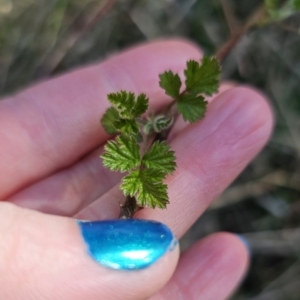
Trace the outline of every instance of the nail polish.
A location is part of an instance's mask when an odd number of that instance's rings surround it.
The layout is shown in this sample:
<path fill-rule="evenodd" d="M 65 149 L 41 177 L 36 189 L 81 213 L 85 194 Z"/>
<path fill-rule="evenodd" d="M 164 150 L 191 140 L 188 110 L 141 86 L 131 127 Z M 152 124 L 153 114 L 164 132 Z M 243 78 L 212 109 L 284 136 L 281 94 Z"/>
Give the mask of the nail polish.
<path fill-rule="evenodd" d="M 152 221 L 135 219 L 127 219 L 125 220 L 87 221 L 78 221 L 79 226 L 84 240 L 87 246 L 87 250 L 91 257 L 99 263 L 107 267 L 115 269 L 132 270 L 146 268 L 154 263 L 168 251 L 172 251 L 178 242 L 168 227 L 161 223 Z"/>
<path fill-rule="evenodd" d="M 244 245 L 247 250 L 249 255 L 253 254 L 252 253 L 251 245 L 250 244 L 248 240 L 242 235 L 237 234 L 236 236 L 237 236 Z"/>

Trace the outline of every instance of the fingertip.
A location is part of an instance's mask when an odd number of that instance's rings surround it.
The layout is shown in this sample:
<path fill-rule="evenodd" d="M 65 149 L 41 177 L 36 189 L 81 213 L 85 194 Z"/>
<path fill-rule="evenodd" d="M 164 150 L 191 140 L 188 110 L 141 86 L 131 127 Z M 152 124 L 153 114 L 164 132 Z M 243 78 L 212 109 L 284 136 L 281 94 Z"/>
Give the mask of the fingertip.
<path fill-rule="evenodd" d="M 124 270 L 135 270 L 144 269 L 153 265 L 161 258 L 169 252 L 172 252 L 176 247 L 178 243 L 176 238 L 168 227 L 162 223 L 151 221 L 136 219 L 122 219 L 120 220 L 88 221 L 79 221 L 77 222 L 84 240 L 87 247 L 87 253 L 98 263 L 108 268 Z"/>
<path fill-rule="evenodd" d="M 234 234 L 225 232 L 220 232 L 213 235 L 207 238 L 211 248 L 220 249 L 218 258 L 220 265 L 220 270 L 227 270 L 228 277 L 231 279 L 232 290 L 236 288 L 244 278 L 247 273 L 250 263 L 250 259 L 249 250 L 244 242 L 240 237 Z"/>
<path fill-rule="evenodd" d="M 192 299 L 222 300 L 228 297 L 242 280 L 248 267 L 248 254 L 244 244 L 235 235 L 228 233 L 217 233 L 203 239 L 192 246 L 191 248 L 184 252 L 179 262 L 179 264 L 173 277 L 154 299 L 173 299 L 175 295 L 178 298 L 187 296 Z"/>
<path fill-rule="evenodd" d="M 232 277 L 231 280 L 233 285 L 232 290 L 235 290 L 243 280 L 245 277 L 249 268 L 250 262 L 250 252 L 249 248 L 245 242 L 239 236 L 235 234 L 222 232 L 214 235 L 213 236 L 216 242 L 220 243 L 223 247 L 222 251 L 222 255 L 225 260 L 229 260 L 227 265 L 226 263 L 224 269 L 228 268 L 228 275 Z M 229 291 L 230 294 L 233 291 Z"/>
<path fill-rule="evenodd" d="M 204 239 L 196 244 L 192 249 L 192 251 L 194 247 L 198 247 L 207 253 L 217 250 L 218 254 L 217 258 L 224 257 L 225 259 L 224 261 L 228 260 L 233 268 L 237 268 L 241 274 L 245 273 L 248 267 L 249 263 L 249 252 L 244 242 L 237 235 L 230 233 L 224 232 L 220 232 L 209 236 Z"/>
<path fill-rule="evenodd" d="M 242 235 L 239 234 L 235 236 L 242 242 L 245 247 L 247 251 L 249 256 L 251 256 L 252 252 L 251 246 L 249 241 Z"/>
<path fill-rule="evenodd" d="M 112 256 L 116 257 L 121 252 L 119 259 L 135 261 L 143 259 L 147 262 L 139 269 L 140 263 L 132 269 L 120 268 L 114 269 L 103 263 L 99 263 L 91 254 L 92 249 L 87 249 L 86 244 L 92 240 L 93 245 L 97 244 L 97 239 L 103 232 L 103 226 L 95 226 L 93 232 L 88 229 L 84 229 L 85 237 L 76 220 L 69 218 L 53 216 L 21 208 L 8 203 L 1 204 L 0 233 L 4 247 L 0 247 L 0 272 L 5 272 L 6 276 L 0 279 L 0 299 L 8 299 L 31 298 L 36 294 L 41 299 L 100 299 L 112 300 L 121 298 L 124 299 L 146 299 L 158 291 L 171 277 L 176 267 L 179 255 L 178 243 L 170 229 L 163 224 L 150 221 L 132 220 L 134 226 L 126 227 L 123 221 L 98 222 L 107 225 L 105 237 L 97 247 L 101 257 L 105 256 L 107 260 Z M 21 279 L 22 284 L 18 290 L 14 289 Z M 118 223 L 119 232 L 111 228 Z M 87 226 L 92 226 L 89 221 Z"/>
<path fill-rule="evenodd" d="M 250 154 L 253 158 L 253 153 L 257 154 L 269 139 L 273 130 L 274 120 L 271 107 L 266 96 L 254 88 L 246 86 L 238 86 L 225 91 L 214 100 L 209 110 L 218 111 L 218 115 L 221 120 L 223 117 L 231 128 L 227 140 L 229 145 L 231 140 L 235 140 L 231 149 L 239 152 L 239 154 Z"/>
<path fill-rule="evenodd" d="M 194 278 L 191 290 L 194 294 L 201 292 L 204 299 L 223 299 L 231 294 L 234 289 L 238 286 L 245 276 L 249 265 L 249 254 L 243 242 L 234 234 L 224 232 L 220 232 L 209 236 L 200 241 L 185 253 L 190 257 L 186 257 L 186 261 L 189 262 L 193 256 L 196 256 L 196 251 L 201 254 L 201 258 L 199 255 L 197 260 L 194 259 L 194 268 L 198 270 L 193 274 L 197 274 Z M 221 289 L 214 289 L 216 285 Z"/>
<path fill-rule="evenodd" d="M 240 98 L 244 102 L 245 106 L 245 111 L 250 109 L 255 112 L 255 116 L 254 120 L 257 122 L 258 126 L 265 127 L 266 132 L 266 136 L 269 138 L 271 134 L 274 123 L 274 116 L 273 111 L 268 98 L 263 92 L 253 87 L 246 85 L 240 85 L 229 90 L 226 92 L 232 94 L 234 99 Z"/>
<path fill-rule="evenodd" d="M 106 299 L 118 299 L 122 294 L 122 299 L 147 299 L 161 289 L 169 280 L 172 276 L 177 265 L 180 253 L 178 241 L 168 227 L 161 223 L 136 219 L 129 220 L 115 220 L 95 222 L 85 222 L 77 221 L 83 238 L 83 243 L 86 247 L 86 258 L 90 257 L 87 262 L 90 266 L 90 272 L 98 275 L 98 286 L 93 288 L 92 293 L 96 295 L 101 295 Z M 163 249 L 163 255 L 149 263 L 148 261 L 157 252 Z M 140 263 L 139 260 L 149 249 L 149 252 L 144 259 L 146 263 Z M 164 245 L 164 238 L 170 234 L 170 242 Z M 161 241 L 152 242 L 158 237 Z M 104 241 L 101 236 L 105 236 Z M 130 264 L 128 269 L 128 260 Z"/>
<path fill-rule="evenodd" d="M 212 235 L 213 241 L 214 242 L 222 245 L 223 249 L 223 255 L 232 257 L 234 262 L 242 277 L 244 276 L 248 269 L 250 260 L 249 249 L 247 245 L 243 239 L 239 236 L 235 234 L 224 232 L 223 232 Z"/>

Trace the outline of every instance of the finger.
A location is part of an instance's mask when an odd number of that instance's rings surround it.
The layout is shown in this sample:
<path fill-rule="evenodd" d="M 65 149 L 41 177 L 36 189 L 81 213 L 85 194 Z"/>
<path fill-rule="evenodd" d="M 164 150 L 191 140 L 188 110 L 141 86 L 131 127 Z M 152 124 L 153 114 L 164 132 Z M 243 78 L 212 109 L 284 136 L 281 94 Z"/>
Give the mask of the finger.
<path fill-rule="evenodd" d="M 167 210 L 157 210 L 145 209 L 138 212 L 136 217 L 157 220 L 166 223 L 180 237 L 207 208 L 211 202 L 221 194 L 259 152 L 264 146 L 270 137 L 273 125 L 270 107 L 264 97 L 252 88 L 238 87 L 223 93 L 211 103 L 207 115 L 202 122 L 194 124 L 188 127 L 172 142 L 171 147 L 175 150 L 178 168 L 174 175 L 169 177 L 168 183 L 170 202 Z"/>
<path fill-rule="evenodd" d="M 36 300 L 65 299 L 79 300 L 84 299 L 94 300 L 103 299 L 108 300 L 112 299 L 137 300 L 148 298 L 160 289 L 170 278 L 175 268 L 179 254 L 178 245 L 173 235 L 167 227 L 159 223 L 132 220 L 114 221 L 107 223 L 83 223 L 77 224 L 75 220 L 67 218 L 47 215 L 37 212 L 19 208 L 10 203 L 3 203 L 0 209 L 0 234 L 1 238 L 0 257 L 0 298 L 5 300 L 26 299 Z"/>
<path fill-rule="evenodd" d="M 220 86 L 217 94 L 213 94 L 213 95 L 206 98 L 206 102 L 207 101 L 210 103 L 216 98 L 223 93 L 233 88 L 237 87 L 237 83 L 233 81 L 223 81 Z"/>
<path fill-rule="evenodd" d="M 166 300 L 171 299 L 175 300 L 184 299 L 226 300 L 236 288 L 244 276 L 248 266 L 248 253 L 243 244 L 236 236 L 225 233 L 217 233 L 197 243 L 182 255 L 175 273 L 165 287 L 156 295 L 151 298 L 151 300 Z"/>
<path fill-rule="evenodd" d="M 152 43 L 138 47 L 112 58 L 98 65 L 88 67 L 32 87 L 17 95 L 0 102 L 0 138 L 2 145 L 0 149 L 0 168 L 3 174 L 0 181 L 0 199 L 6 198 L 13 193 L 29 184 L 46 176 L 71 165 L 93 149 L 100 145 L 107 137 L 99 124 L 99 119 L 103 114 L 108 105 L 106 94 L 123 89 L 132 91 L 137 93 L 141 92 L 145 93 L 151 98 L 153 107 L 158 106 L 165 97 L 158 84 L 158 74 L 167 69 L 183 72 L 186 61 L 193 58 L 197 60 L 200 56 L 200 50 L 189 43 L 175 40 Z"/>
<path fill-rule="evenodd" d="M 272 116 L 269 106 L 264 97 L 252 89 L 243 87 L 232 89 L 222 94 L 213 101 L 209 106 L 208 112 L 203 121 L 189 126 L 180 133 L 171 143 L 171 148 L 175 151 L 177 159 L 177 171 L 167 179 L 170 203 L 165 210 L 143 209 L 135 215 L 139 218 L 158 220 L 167 224 L 180 237 L 189 228 L 208 206 L 236 177 L 262 148 L 269 138 L 272 128 Z M 102 217 L 102 207 L 113 201 L 113 196 L 109 192 L 77 214 L 77 217 L 83 219 L 98 219 Z M 116 216 L 119 211 L 114 211 Z"/>
<path fill-rule="evenodd" d="M 168 140 L 171 141 L 185 128 L 189 126 L 189 123 L 185 121 L 184 120 L 181 115 L 180 115 L 173 126 L 169 136 Z M 208 102 L 209 103 L 210 103 L 220 95 L 224 92 L 225 92 L 235 87 L 236 87 L 236 83 L 232 82 L 223 82 L 220 86 L 219 91 L 218 93 L 206 99 Z"/>
<path fill-rule="evenodd" d="M 121 178 L 121 174 L 117 173 L 111 172 L 103 166 L 100 155 L 103 151 L 103 146 L 101 146 L 86 157 L 70 167 L 54 174 L 24 189 L 8 198 L 9 201 L 22 207 L 36 210 L 42 212 L 65 216 L 71 216 L 87 205 L 100 197 L 107 192 L 110 188 L 118 183 Z M 116 199 L 115 204 L 118 208 L 119 204 Z"/>
<path fill-rule="evenodd" d="M 121 174 L 112 172 L 108 169 L 103 167 L 102 162 L 99 157 L 103 150 L 102 146 L 72 166 L 54 174 L 24 189 L 8 198 L 8 200 L 20 206 L 48 213 L 67 216 L 73 215 L 86 206 L 98 199 L 121 180 Z M 169 140 L 174 139 L 187 124 L 183 119 L 179 119 L 172 130 Z M 226 82 L 221 85 L 220 90 L 220 94 L 234 87 L 234 83 Z M 117 199 L 112 205 L 107 206 L 105 211 L 102 206 L 103 215 L 109 212 L 110 207 L 119 208 Z"/>

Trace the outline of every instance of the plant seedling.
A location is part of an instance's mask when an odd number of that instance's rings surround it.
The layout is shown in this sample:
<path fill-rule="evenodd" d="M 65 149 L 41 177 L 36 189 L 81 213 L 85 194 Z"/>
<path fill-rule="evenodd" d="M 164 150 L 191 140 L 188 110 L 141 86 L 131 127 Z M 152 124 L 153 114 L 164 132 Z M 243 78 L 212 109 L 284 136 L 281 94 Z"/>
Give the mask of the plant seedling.
<path fill-rule="evenodd" d="M 171 71 L 167 71 L 159 75 L 159 85 L 171 99 L 169 103 L 161 112 L 146 114 L 149 104 L 149 100 L 145 94 L 136 95 L 131 92 L 124 91 L 108 94 L 108 99 L 112 106 L 108 108 L 101 120 L 102 125 L 108 134 L 116 136 L 114 140 L 108 141 L 102 154 L 103 164 L 112 171 L 118 171 L 127 173 L 123 178 L 120 187 L 126 199 L 121 208 L 120 218 L 131 218 L 139 210 L 145 207 L 165 209 L 169 201 L 167 186 L 164 181 L 167 176 L 176 170 L 176 156 L 166 142 L 169 133 L 177 117 L 181 115 L 186 122 L 194 123 L 204 118 L 207 108 L 207 102 L 205 97 L 210 96 L 218 91 L 221 69 L 218 60 L 213 57 L 204 56 L 201 62 L 193 60 L 188 61 L 184 72 L 185 78 L 185 86 L 183 90 L 180 76 Z"/>

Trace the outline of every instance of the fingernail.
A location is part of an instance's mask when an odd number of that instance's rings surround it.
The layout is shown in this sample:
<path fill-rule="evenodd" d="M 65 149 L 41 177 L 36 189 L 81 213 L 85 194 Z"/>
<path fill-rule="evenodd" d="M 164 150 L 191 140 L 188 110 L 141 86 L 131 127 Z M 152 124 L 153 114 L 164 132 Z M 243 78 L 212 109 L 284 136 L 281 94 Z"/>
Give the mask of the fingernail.
<path fill-rule="evenodd" d="M 250 256 L 252 253 L 252 252 L 250 244 L 248 240 L 242 235 L 237 234 L 236 236 L 237 236 L 244 245 L 246 248 Z"/>
<path fill-rule="evenodd" d="M 115 220 L 84 222 L 86 221 L 78 221 L 79 226 L 89 254 L 94 260 L 103 265 L 110 268 L 127 270 L 142 269 L 152 265 L 168 251 L 172 251 L 178 242 L 168 227 L 161 223 L 152 221 L 132 219 L 126 220 Z"/>

